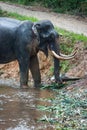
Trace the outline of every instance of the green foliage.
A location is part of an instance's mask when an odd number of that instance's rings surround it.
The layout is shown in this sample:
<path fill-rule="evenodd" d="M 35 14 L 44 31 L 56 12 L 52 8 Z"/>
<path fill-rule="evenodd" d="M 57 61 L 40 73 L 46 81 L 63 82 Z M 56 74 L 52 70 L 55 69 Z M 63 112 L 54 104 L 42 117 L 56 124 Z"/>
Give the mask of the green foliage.
<path fill-rule="evenodd" d="M 27 5 L 29 1 L 30 0 L 18 0 L 18 3 L 21 4 Z"/>
<path fill-rule="evenodd" d="M 55 90 L 63 88 L 67 85 L 66 83 L 62 84 L 64 83 L 60 84 L 56 83 L 52 83 L 52 84 L 41 86 L 41 89 L 48 89 Z"/>
<path fill-rule="evenodd" d="M 16 13 L 10 13 L 12 12 L 9 13 L 5 11 L 0 10 L 0 16 L 2 16 L 14 18 L 21 20 L 29 20 L 33 22 L 39 21 L 36 19 L 38 18 L 33 17 L 29 17 L 20 15 Z"/>
<path fill-rule="evenodd" d="M 41 0 L 43 1 L 39 0 L 14 0 L 16 1 L 12 0 L 2 0 L 5 1 L 9 1 L 13 3 L 23 4 L 24 5 L 28 5 L 36 3 L 38 3 L 45 6 L 45 7 L 52 8 L 54 11 L 62 13 L 68 12 L 72 12 L 78 14 L 82 14 L 80 15 L 84 14 L 87 15 L 87 0 Z"/>
<path fill-rule="evenodd" d="M 41 119 L 38 120 L 40 121 L 47 122 L 51 125 L 54 125 L 55 126 L 55 130 L 86 130 L 87 126 L 87 95 L 86 97 L 87 93 L 86 90 L 82 91 L 78 91 L 78 88 L 76 91 L 76 88 L 73 92 L 69 91 L 71 92 L 59 91 L 58 89 L 56 96 L 52 99 L 51 97 L 50 101 L 51 105 L 42 106 L 38 106 L 38 109 L 42 111 L 49 112 L 49 114 L 45 114 Z M 46 98 L 45 100 L 47 100 Z M 49 99 L 48 100 L 49 102 Z"/>
<path fill-rule="evenodd" d="M 37 18 L 33 17 L 29 17 L 20 15 L 16 13 L 8 13 L 7 16 L 19 19 L 20 20 L 29 20 L 33 22 L 36 22 L 37 20 Z"/>
<path fill-rule="evenodd" d="M 0 16 L 2 16 L 3 12 L 0 8 Z"/>
<path fill-rule="evenodd" d="M 54 11 L 59 12 L 63 12 L 61 13 L 65 12 L 63 13 L 67 12 L 71 12 L 78 13 L 86 14 L 87 16 L 87 0 L 42 0 L 43 5 L 45 5 L 47 7 L 52 8 Z"/>

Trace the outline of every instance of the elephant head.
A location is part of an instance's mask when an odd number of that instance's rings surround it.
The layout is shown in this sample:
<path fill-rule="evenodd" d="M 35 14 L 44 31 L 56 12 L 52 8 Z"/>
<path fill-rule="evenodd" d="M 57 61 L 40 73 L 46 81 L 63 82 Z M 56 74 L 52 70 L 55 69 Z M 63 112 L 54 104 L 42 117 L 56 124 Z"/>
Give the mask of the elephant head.
<path fill-rule="evenodd" d="M 57 39 L 59 38 L 59 34 L 55 31 L 53 24 L 48 20 L 44 20 L 34 23 L 33 27 L 32 28 L 37 37 L 39 41 L 38 49 L 44 52 L 47 57 L 48 55 L 48 49 L 50 50 L 54 58 L 54 72 L 55 78 L 57 82 L 62 80 L 60 78 L 59 76 L 60 66 L 59 67 L 60 60 L 69 60 L 73 58 L 74 58 L 74 57 L 76 53 L 76 52 L 75 50 L 72 54 L 68 55 L 67 55 L 60 53 L 60 50 L 59 45 L 57 41 L 58 41 Z"/>

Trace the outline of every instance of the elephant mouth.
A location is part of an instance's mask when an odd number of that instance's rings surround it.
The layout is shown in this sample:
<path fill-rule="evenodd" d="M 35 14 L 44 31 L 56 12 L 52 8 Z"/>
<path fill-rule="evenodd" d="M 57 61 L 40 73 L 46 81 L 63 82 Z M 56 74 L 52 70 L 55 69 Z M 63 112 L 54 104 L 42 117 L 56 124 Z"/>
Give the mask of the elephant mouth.
<path fill-rule="evenodd" d="M 59 54 L 55 53 L 55 51 L 51 50 L 52 55 L 59 60 L 68 60 L 72 59 L 76 56 L 77 52 L 78 49 L 76 47 L 75 49 L 70 55 L 66 55 L 61 53 Z"/>

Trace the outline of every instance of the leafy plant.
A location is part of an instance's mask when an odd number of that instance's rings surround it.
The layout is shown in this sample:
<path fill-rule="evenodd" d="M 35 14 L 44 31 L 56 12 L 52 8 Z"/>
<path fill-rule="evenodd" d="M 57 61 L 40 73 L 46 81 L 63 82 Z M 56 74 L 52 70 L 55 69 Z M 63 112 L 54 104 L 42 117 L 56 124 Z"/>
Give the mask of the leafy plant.
<path fill-rule="evenodd" d="M 84 91 L 81 93 L 78 92 L 78 90 L 75 90 L 75 95 L 74 92 L 70 93 L 70 94 L 67 92 L 56 90 L 57 92 L 55 98 L 50 101 L 51 103 L 51 105 L 45 106 L 38 106 L 38 109 L 42 111 L 47 111 L 50 113 L 48 114 L 43 116 L 39 121 L 42 121 L 50 123 L 50 124 L 55 126 L 55 130 L 80 130 L 78 129 L 85 130 L 87 127 L 87 100 L 86 102 L 87 98 L 85 91 Z M 84 100 L 82 97 L 83 94 Z M 84 121 L 82 124 L 83 119 Z"/>
<path fill-rule="evenodd" d="M 0 16 L 4 15 L 3 14 L 3 12 L 0 8 Z"/>

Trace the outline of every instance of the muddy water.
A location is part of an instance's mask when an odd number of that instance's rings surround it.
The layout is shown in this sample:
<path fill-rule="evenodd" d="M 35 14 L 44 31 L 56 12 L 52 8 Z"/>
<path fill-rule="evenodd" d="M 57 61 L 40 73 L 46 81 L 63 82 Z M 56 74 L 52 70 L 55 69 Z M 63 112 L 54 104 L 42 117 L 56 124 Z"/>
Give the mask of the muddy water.
<path fill-rule="evenodd" d="M 47 113 L 43 112 L 42 112 L 36 109 L 37 105 L 43 105 L 41 104 L 47 105 L 50 103 L 48 102 L 39 100 L 42 98 L 45 98 L 52 97 L 52 92 L 46 90 L 42 90 L 33 88 L 31 88 L 24 90 L 16 88 L 6 86 L 2 85 L 4 86 L 0 86 L 0 130 L 53 130 L 53 127 L 48 124 L 40 122 L 37 122 L 37 120 L 41 117 Z"/>

